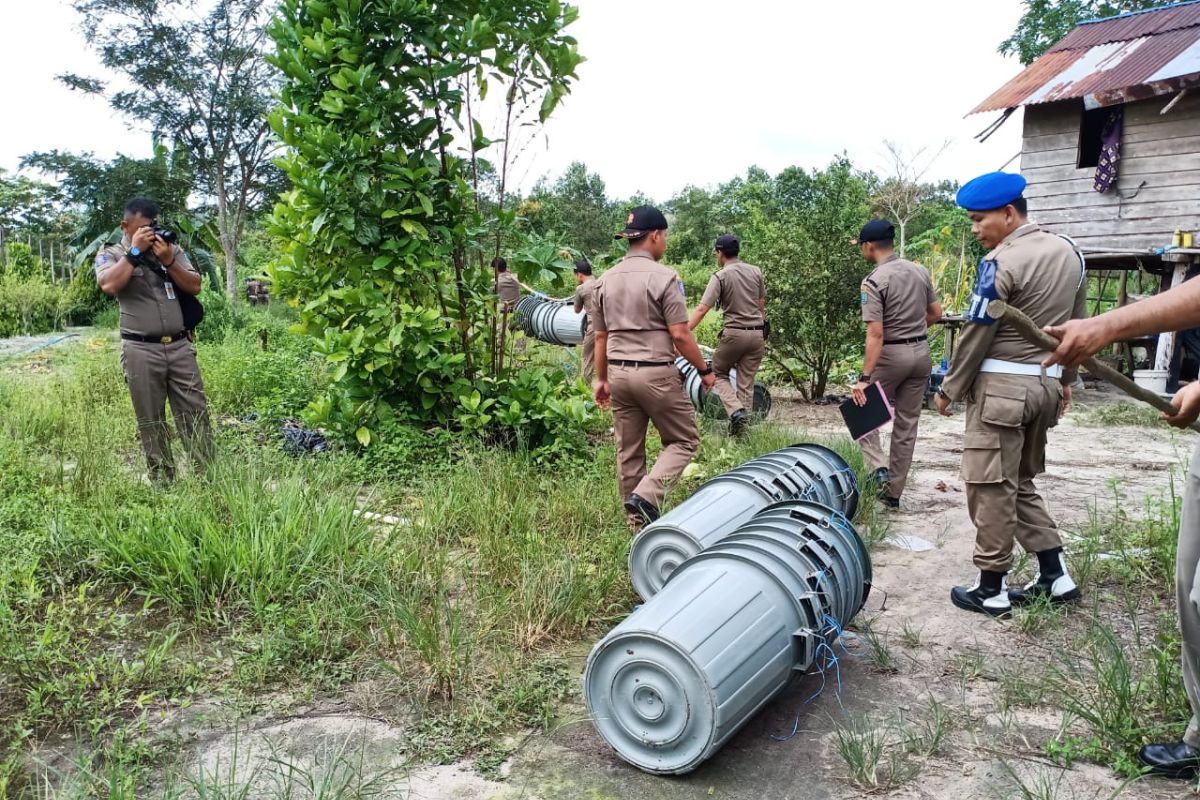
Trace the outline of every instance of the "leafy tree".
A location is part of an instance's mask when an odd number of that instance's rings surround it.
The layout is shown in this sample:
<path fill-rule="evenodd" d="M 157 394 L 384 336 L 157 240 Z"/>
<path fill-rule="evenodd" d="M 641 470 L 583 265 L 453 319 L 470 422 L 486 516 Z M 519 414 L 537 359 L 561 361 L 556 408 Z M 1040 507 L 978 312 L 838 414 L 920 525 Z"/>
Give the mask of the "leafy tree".
<path fill-rule="evenodd" d="M 494 83 L 503 86 L 510 112 L 517 102 L 536 104 L 538 119 L 544 120 L 568 91 L 579 61 L 574 40 L 561 32 L 578 14 L 573 6 L 545 0 L 429 2 L 425 0 L 283 0 L 270 30 L 276 49 L 271 61 L 283 72 L 282 105 L 272 116 L 272 126 L 288 150 L 280 162 L 293 185 L 274 210 L 271 230 L 285 242 L 285 252 L 271 273 L 277 289 L 299 305 L 301 322 L 332 366 L 334 386 L 314 407 L 314 415 L 338 432 L 353 433 L 364 446 L 372 440 L 371 427 L 396 413 L 415 419 L 446 419 L 469 405 L 472 426 L 486 425 L 496 417 L 485 409 L 498 385 L 481 379 L 493 303 L 490 272 L 483 255 L 496 242 L 481 216 L 475 191 L 480 175 L 480 152 L 492 145 L 472 111 Z M 505 161 L 501 161 L 495 203 L 503 210 Z"/>
<path fill-rule="evenodd" d="M 598 174 L 588 172 L 586 165 L 578 161 L 573 163 L 549 186 L 543 178 L 534 188 L 529 197 L 519 208 L 518 213 L 525 217 L 532 232 L 544 235 L 559 235 L 581 252 L 592 253 L 607 251 L 612 241 L 614 213 L 613 206 L 607 198 L 605 184 Z"/>
<path fill-rule="evenodd" d="M 0 266 L 9 261 L 7 250 L 9 240 L 22 232 L 41 234 L 59 231 L 63 223 L 62 196 L 56 187 L 19 175 L 8 177 L 4 170 L 0 170 Z"/>
<path fill-rule="evenodd" d="M 1016 54 L 1023 65 L 1029 65 L 1044 53 L 1081 21 L 1112 16 L 1124 13 L 1149 9 L 1173 4 L 1176 0 L 1024 0 L 1025 10 L 1013 34 L 999 46 L 999 52 L 1004 55 Z"/>
<path fill-rule="evenodd" d="M 869 213 L 869 184 L 864 175 L 854 170 L 848 159 L 839 157 L 823 170 L 808 173 L 789 169 L 786 182 L 788 207 L 783 208 L 776 191 L 773 201 L 767 191 L 779 189 L 779 181 L 764 182 L 758 177 L 743 185 L 752 216 L 746 229 L 747 258 L 762 266 L 767 284 L 767 311 L 773 327 L 768 354 L 808 400 L 823 396 L 832 368 L 858 341 L 861 330 L 858 312 L 861 280 L 867 269 L 858 250 L 850 245 Z"/>
<path fill-rule="evenodd" d="M 76 75 L 59 76 L 68 87 L 107 96 L 113 108 L 138 122 L 148 123 L 154 132 L 180 143 L 187 151 L 200 189 L 215 205 L 219 241 L 225 256 L 226 288 L 232 298 L 238 296 L 237 248 L 249 215 L 280 188 L 279 174 L 268 165 L 274 147 L 267 120 L 278 78 L 265 58 L 268 39 L 264 28 L 274 4 L 258 0 L 214 0 L 200 5 L 192 0 L 75 0 L 74 7 L 83 16 L 83 30 L 105 66 L 127 80 L 132 88 L 111 89 L 101 81 Z"/>

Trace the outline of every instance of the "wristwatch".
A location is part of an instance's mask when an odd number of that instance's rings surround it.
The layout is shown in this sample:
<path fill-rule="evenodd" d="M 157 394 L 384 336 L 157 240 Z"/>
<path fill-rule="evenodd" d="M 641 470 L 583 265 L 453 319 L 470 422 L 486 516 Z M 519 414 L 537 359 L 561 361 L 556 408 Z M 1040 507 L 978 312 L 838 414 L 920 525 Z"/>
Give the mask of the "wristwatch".
<path fill-rule="evenodd" d="M 939 387 L 936 393 L 939 397 L 949 402 L 953 402 L 952 398 Z"/>
<path fill-rule="evenodd" d="M 871 375 L 864 373 L 860 373 L 858 379 L 859 382 L 866 383 L 870 383 L 872 380 Z"/>
<path fill-rule="evenodd" d="M 709 375 L 713 373 L 713 370 L 710 366 L 702 370 L 697 370 L 697 374 L 702 377 Z"/>
<path fill-rule="evenodd" d="M 133 259 L 140 258 L 143 252 L 140 248 L 134 246 L 129 248 L 128 255 Z"/>

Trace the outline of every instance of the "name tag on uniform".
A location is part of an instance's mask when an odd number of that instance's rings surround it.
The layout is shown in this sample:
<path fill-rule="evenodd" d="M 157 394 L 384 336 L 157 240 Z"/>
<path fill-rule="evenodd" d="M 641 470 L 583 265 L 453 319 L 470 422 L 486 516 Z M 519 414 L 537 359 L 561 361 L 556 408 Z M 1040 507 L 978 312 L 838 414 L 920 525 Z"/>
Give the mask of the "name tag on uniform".
<path fill-rule="evenodd" d="M 167 299 L 172 300 L 176 300 L 175 287 L 171 281 L 164 281 L 164 286 L 167 298 Z"/>
<path fill-rule="evenodd" d="M 966 315 L 967 320 L 973 323 L 987 325 L 994 324 L 995 320 L 986 313 L 991 301 L 998 299 L 998 295 L 995 285 L 995 277 L 998 264 L 994 259 L 981 259 L 977 272 L 977 276 L 969 306 Z"/>

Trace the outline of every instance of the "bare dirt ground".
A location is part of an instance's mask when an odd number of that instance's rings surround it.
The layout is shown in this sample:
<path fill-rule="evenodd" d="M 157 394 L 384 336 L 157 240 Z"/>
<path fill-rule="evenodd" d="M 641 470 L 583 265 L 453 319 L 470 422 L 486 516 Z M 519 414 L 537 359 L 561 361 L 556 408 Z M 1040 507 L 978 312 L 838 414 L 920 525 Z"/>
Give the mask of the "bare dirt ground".
<path fill-rule="evenodd" d="M 821 681 L 813 675 L 798 681 L 746 725 L 715 757 L 687 777 L 658 777 L 644 774 L 622 762 L 593 730 L 580 700 L 565 707 L 557 730 L 525 737 L 498 780 L 484 779 L 468 763 L 406 770 L 390 782 L 398 796 L 435 800 L 458 798 L 728 798 L 732 800 L 808 800 L 862 796 L 863 792 L 851 786 L 835 746 L 836 728 L 857 717 L 918 719 L 927 714 L 931 696 L 946 709 L 950 721 L 946 741 L 937 753 L 921 760 L 919 771 L 883 794 L 896 798 L 1033 797 L 1048 800 L 1111 798 L 1123 781 L 1107 768 L 1081 762 L 1066 770 L 1046 758 L 1044 744 L 1060 730 L 1062 715 L 1052 709 L 1000 711 L 991 666 L 1002 659 L 1036 669 L 1044 658 L 1035 635 L 1023 634 L 1017 626 L 958 611 L 947 600 L 952 584 L 972 581 L 973 534 L 958 473 L 962 442 L 962 415 L 947 420 L 927 411 L 923 416 L 914 472 L 901 511 L 890 515 L 889 536 L 915 535 L 934 545 L 920 553 L 885 543 L 874 554 L 875 589 L 860 619 L 883 636 L 896 660 L 896 671 L 882 673 L 865 657 L 842 658 L 840 694 L 832 683 L 811 701 Z M 1185 463 L 1196 438 L 1165 428 L 1081 426 L 1079 410 L 1119 399 L 1110 391 L 1091 390 L 1078 397 L 1076 410 L 1052 433 L 1047 472 L 1038 483 L 1066 533 L 1086 523 L 1090 507 L 1111 508 L 1110 482 L 1119 480 L 1131 514 L 1166 489 L 1170 473 Z M 331 747 L 373 753 L 370 759 L 380 766 L 397 766 L 392 745 L 404 737 L 404 731 L 355 712 L 353 702 L 331 700 L 329 706 L 283 720 L 264 720 L 241 734 L 242 744 L 214 732 L 193 741 L 198 761 L 229 760 L 235 751 L 282 752 L 309 763 Z M 832 433 L 842 430 L 836 406 L 804 406 L 780 397 L 773 417 L 801 432 Z M 1144 778 L 1124 790 L 1122 797 L 1142 799 L 1193 796 L 1186 784 Z M 1043 787 L 1037 794 L 1022 794 L 1014 785 L 1014 772 L 1030 787 Z M 581 670 L 588 642 L 575 653 Z"/>

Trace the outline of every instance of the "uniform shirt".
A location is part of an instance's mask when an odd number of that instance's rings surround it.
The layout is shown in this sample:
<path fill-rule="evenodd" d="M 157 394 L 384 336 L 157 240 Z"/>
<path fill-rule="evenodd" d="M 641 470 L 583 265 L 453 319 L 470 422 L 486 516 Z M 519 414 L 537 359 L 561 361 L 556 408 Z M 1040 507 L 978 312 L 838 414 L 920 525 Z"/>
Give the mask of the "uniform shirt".
<path fill-rule="evenodd" d="M 174 285 L 169 296 L 166 284 L 152 267 L 135 266 L 129 281 L 116 295 L 120 309 L 120 332 L 150 337 L 175 336 L 184 329 L 183 315 L 178 300 L 179 288 Z M 122 242 L 103 247 L 96 257 L 95 272 L 98 280 L 106 271 L 115 267 L 126 254 L 131 242 L 127 236 Z M 178 246 L 172 245 L 176 265 L 188 271 L 198 274 L 184 252 Z M 148 251 L 143 257 L 156 264 L 158 260 Z"/>
<path fill-rule="evenodd" d="M 627 256 L 596 281 L 598 288 L 593 294 L 596 313 L 593 323 L 596 331 L 608 331 L 607 355 L 609 359 L 670 363 L 675 360 L 674 345 L 667 326 L 688 322 L 688 314 L 682 282 L 673 270 L 645 256 Z"/>
<path fill-rule="evenodd" d="M 894 254 L 878 265 L 861 284 L 862 319 L 866 322 L 883 322 L 884 342 L 908 339 L 927 335 L 926 315 L 928 307 L 937 300 L 929 273 L 922 266 L 900 258 Z"/>
<path fill-rule="evenodd" d="M 764 321 L 759 299 L 765 297 L 765 287 L 762 272 L 759 267 L 736 260 L 730 260 L 710 278 L 700 303 L 711 308 L 721 308 L 724 313 L 724 326 L 747 328 L 762 326 Z"/>
<path fill-rule="evenodd" d="M 1069 320 L 1086 317 L 1086 281 L 1082 280 L 1082 268 L 1078 255 L 1067 241 L 1031 223 L 1016 230 L 985 257 L 996 261 L 995 284 L 997 298 L 1024 312 L 1038 327 L 1061 324 Z M 988 358 L 1038 365 L 1048 355 L 1041 348 L 1029 343 L 1010 326 L 996 322 L 992 324 L 967 324 L 963 330 L 950 370 L 943 383 L 943 391 L 955 400 L 963 397 L 974 381 L 982 360 Z M 1062 383 L 1069 384 L 1075 380 L 1077 368 L 1063 370 Z"/>
<path fill-rule="evenodd" d="M 577 286 L 574 296 L 574 309 L 577 313 L 581 311 L 586 311 L 588 319 L 588 329 L 594 329 L 594 320 L 596 316 L 595 304 L 596 290 L 599 284 L 597 279 L 590 279 Z"/>
<path fill-rule="evenodd" d="M 520 298 L 520 284 L 518 279 L 513 273 L 505 271 L 498 274 L 494 284 L 494 291 L 504 305 L 510 308 L 516 304 Z"/>

